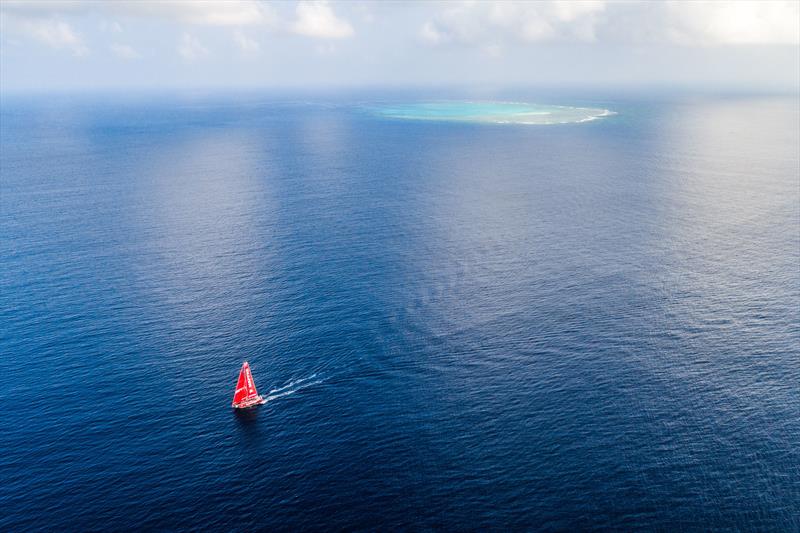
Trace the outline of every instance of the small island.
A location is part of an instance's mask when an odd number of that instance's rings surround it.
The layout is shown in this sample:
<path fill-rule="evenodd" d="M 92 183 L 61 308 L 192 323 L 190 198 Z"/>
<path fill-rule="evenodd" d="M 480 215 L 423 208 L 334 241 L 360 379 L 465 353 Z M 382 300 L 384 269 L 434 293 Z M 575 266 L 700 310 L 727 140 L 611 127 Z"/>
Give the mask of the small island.
<path fill-rule="evenodd" d="M 396 119 L 501 124 L 542 125 L 580 123 L 587 122 L 615 114 L 609 109 L 509 102 L 443 101 L 418 103 L 388 105 L 371 108 L 371 111 L 383 117 Z"/>

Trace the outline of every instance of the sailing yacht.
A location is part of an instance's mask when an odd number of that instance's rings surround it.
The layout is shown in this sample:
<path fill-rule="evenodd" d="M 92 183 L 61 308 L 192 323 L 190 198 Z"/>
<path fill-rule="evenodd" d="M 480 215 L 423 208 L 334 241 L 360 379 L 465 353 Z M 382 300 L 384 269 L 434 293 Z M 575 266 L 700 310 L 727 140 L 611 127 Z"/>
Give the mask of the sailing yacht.
<path fill-rule="evenodd" d="M 262 404 L 266 401 L 262 396 L 258 395 L 254 382 L 250 368 L 249 363 L 245 361 L 240 371 L 232 403 L 232 408 L 246 408 Z"/>

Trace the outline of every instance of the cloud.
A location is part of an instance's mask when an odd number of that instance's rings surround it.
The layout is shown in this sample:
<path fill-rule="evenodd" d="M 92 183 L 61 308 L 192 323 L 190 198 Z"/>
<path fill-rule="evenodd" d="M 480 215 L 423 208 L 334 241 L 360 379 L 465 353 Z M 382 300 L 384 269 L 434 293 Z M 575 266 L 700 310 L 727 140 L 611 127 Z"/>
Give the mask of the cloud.
<path fill-rule="evenodd" d="M 26 0 L 3 0 L 1 6 L 4 13 L 10 14 L 22 17 L 40 17 L 45 18 L 57 15 L 74 14 L 86 11 L 89 3 L 84 0 L 40 0 L 36 1 Z"/>
<path fill-rule="evenodd" d="M 178 0 L 159 0 L 155 1 L 129 0 L 119 0 L 108 2 L 99 2 L 87 0 L 63 0 L 59 1 L 47 0 L 30 1 L 20 0 L 4 0 L 2 6 L 4 12 L 26 17 L 41 17 L 59 15 L 67 15 L 93 12 L 111 16 L 124 16 L 157 18 L 185 24 L 216 26 L 241 26 L 271 23 L 274 17 L 271 7 L 265 3 L 254 0 L 204 0 L 200 1 Z"/>
<path fill-rule="evenodd" d="M 132 46 L 123 44 L 115 43 L 111 43 L 110 49 L 116 56 L 122 59 L 129 60 L 138 59 L 142 57 Z"/>
<path fill-rule="evenodd" d="M 89 50 L 84 43 L 82 37 L 74 31 L 70 24 L 64 21 L 56 19 L 24 19 L 16 25 L 17 31 L 24 34 L 33 39 L 52 48 L 59 49 L 67 49 L 77 56 L 83 56 L 87 55 Z"/>
<path fill-rule="evenodd" d="M 576 1 L 551 0 L 539 2 L 520 2 L 510 1 L 446 3 L 420 27 L 420 36 L 423 42 L 432 45 L 458 44 L 482 46 L 500 40 L 528 43 L 543 42 L 568 42 L 587 43 L 596 42 L 698 46 L 800 44 L 800 2 L 786 1 L 743 0 L 730 2 L 649 2 L 645 1 L 617 2 L 598 0 Z"/>
<path fill-rule="evenodd" d="M 241 30 L 238 29 L 234 31 L 233 37 L 235 42 L 243 54 L 257 54 L 260 50 L 260 43 L 248 36 Z"/>
<path fill-rule="evenodd" d="M 324 0 L 277 4 L 284 13 L 280 16 L 273 5 L 257 0 L 204 0 L 200 1 L 178 0 L 117 0 L 113 2 L 101 2 L 86 0 L 37 1 L 1 0 L 0 13 L 4 21 L 4 34 L 9 26 L 11 31 L 43 43 L 53 48 L 70 50 L 76 55 L 85 55 L 89 50 L 80 36 L 69 23 L 83 24 L 82 29 L 106 41 L 102 44 L 122 59 L 134 59 L 140 55 L 129 45 L 115 43 L 116 38 L 111 34 L 122 33 L 121 20 L 128 29 L 136 26 L 136 20 L 156 20 L 168 23 L 179 38 L 177 51 L 183 58 L 192 61 L 209 55 L 209 49 L 192 34 L 187 31 L 191 25 L 222 28 L 228 27 L 233 30 L 233 42 L 243 54 L 253 55 L 260 51 L 260 43 L 253 34 L 243 32 L 246 27 L 300 35 L 317 39 L 339 39 L 352 36 L 355 32 L 349 21 L 337 15 L 331 5 Z M 98 35 L 96 22 L 91 28 L 86 22 L 92 17 L 99 17 L 99 31 L 107 36 Z"/>
<path fill-rule="evenodd" d="M 353 36 L 354 31 L 351 25 L 347 20 L 337 17 L 328 3 L 324 1 L 300 1 L 295 9 L 297 19 L 291 26 L 292 31 L 298 34 L 316 38 L 337 39 Z"/>
<path fill-rule="evenodd" d="M 422 25 L 421 38 L 429 44 L 482 44 L 500 39 L 530 42 L 553 40 L 573 40 L 590 42 L 595 40 L 594 28 L 599 16 L 606 9 L 606 2 L 591 0 L 580 2 L 551 1 L 547 2 L 515 2 L 511 1 L 451 3 Z"/>
<path fill-rule="evenodd" d="M 485 39 L 491 38 L 488 25 L 490 12 L 492 8 L 502 9 L 503 3 L 493 4 L 488 3 L 482 4 L 471 2 L 454 2 L 445 9 L 441 10 L 433 19 L 424 23 L 421 30 L 421 38 L 429 44 L 436 45 L 456 43 L 465 44 L 476 44 Z"/>
<path fill-rule="evenodd" d="M 162 18 L 186 24 L 217 26 L 242 26 L 266 24 L 272 22 L 274 16 L 269 5 L 252 0 L 211 0 L 197 1 L 175 0 L 162 0 L 157 2 L 151 1 L 121 1 L 104 3 L 102 9 L 122 15 Z"/>
<path fill-rule="evenodd" d="M 197 38 L 188 33 L 183 33 L 177 50 L 180 56 L 189 61 L 193 61 L 199 59 L 208 55 L 208 49 L 203 46 Z"/>
<path fill-rule="evenodd" d="M 674 42 L 685 45 L 707 45 L 800 44 L 800 2 L 758 1 L 718 2 L 679 2 L 674 1 L 664 4 L 671 24 L 668 26 L 669 38 Z"/>

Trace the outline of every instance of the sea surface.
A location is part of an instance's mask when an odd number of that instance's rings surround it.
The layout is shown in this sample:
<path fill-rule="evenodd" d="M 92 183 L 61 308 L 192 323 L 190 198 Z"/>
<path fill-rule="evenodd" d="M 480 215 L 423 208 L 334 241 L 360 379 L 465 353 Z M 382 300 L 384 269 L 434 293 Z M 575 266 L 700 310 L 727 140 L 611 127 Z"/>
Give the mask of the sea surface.
<path fill-rule="evenodd" d="M 797 96 L 527 93 L 482 95 L 483 100 L 604 109 L 615 113 L 587 122 L 548 125 L 492 124 L 442 120 L 403 120 L 373 111 L 398 104 L 458 100 L 459 95 L 339 95 L 295 98 L 264 94 L 7 96 L 0 98 L 0 531 L 221 530 L 697 530 L 800 531 L 800 104 Z M 242 361 L 249 361 L 266 405 L 241 413 L 229 407 Z"/>

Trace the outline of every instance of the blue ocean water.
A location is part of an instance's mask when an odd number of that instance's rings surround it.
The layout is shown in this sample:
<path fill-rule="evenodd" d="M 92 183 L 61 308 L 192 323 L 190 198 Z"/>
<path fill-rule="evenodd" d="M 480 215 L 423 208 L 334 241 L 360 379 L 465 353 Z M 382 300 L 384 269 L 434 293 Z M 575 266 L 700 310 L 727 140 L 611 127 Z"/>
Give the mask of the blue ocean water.
<path fill-rule="evenodd" d="M 266 95 L 95 96 L 2 97 L 0 124 L 0 530 L 298 530 L 489 529 L 539 530 L 614 529 L 799 530 L 800 520 L 800 106 L 796 97 L 694 97 L 515 95 L 515 100 L 615 110 L 617 114 L 587 123 L 542 126 L 394 120 L 363 112 L 365 95 L 292 101 Z M 268 403 L 247 413 L 229 408 L 239 367 L 246 358 Z"/>

